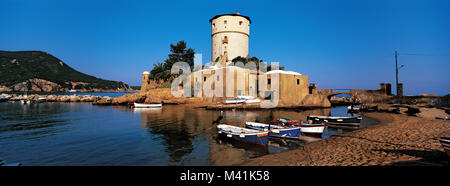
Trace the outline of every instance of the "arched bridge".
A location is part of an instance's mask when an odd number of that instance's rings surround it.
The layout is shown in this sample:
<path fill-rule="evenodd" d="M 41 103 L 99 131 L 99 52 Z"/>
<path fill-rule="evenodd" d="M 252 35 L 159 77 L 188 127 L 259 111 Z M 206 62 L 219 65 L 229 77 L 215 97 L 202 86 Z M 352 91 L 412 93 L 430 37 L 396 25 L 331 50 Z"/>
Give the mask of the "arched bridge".
<path fill-rule="evenodd" d="M 322 95 L 327 96 L 328 99 L 332 99 L 330 98 L 336 95 L 343 94 L 349 95 L 353 97 L 352 89 L 319 89 L 318 88 L 317 93 Z"/>
<path fill-rule="evenodd" d="M 344 94 L 348 95 L 353 96 L 351 92 L 334 92 L 327 95 L 328 100 L 329 99 L 332 99 L 330 98 L 336 95 L 343 94 Z"/>

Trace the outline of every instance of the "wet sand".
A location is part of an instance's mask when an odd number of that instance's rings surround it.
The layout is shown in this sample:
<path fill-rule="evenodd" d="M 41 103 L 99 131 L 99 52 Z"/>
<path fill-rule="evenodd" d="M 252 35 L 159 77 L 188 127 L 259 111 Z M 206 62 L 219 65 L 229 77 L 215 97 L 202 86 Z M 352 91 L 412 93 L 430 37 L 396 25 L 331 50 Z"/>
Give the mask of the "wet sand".
<path fill-rule="evenodd" d="M 441 120 L 398 114 L 372 112 L 374 113 L 364 113 L 363 117 L 369 117 L 378 121 L 380 123 L 356 131 L 335 135 L 327 139 L 309 143 L 303 147 L 290 151 L 267 155 L 249 160 L 239 165 L 250 166 L 352 166 L 401 165 L 408 166 L 412 165 L 427 166 L 450 166 L 450 160 L 447 156 L 438 140 L 432 139 L 444 136 L 450 136 L 450 121 L 446 120 Z"/>

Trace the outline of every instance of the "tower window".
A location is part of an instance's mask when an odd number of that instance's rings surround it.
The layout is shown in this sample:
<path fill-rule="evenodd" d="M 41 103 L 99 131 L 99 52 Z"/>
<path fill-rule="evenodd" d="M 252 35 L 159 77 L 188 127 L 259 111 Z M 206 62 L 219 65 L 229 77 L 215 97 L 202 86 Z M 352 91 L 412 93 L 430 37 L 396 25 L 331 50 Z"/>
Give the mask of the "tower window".
<path fill-rule="evenodd" d="M 213 23 L 213 28 L 215 28 L 215 23 Z"/>
<path fill-rule="evenodd" d="M 268 81 L 267 82 L 270 86 L 271 82 L 271 79 L 267 79 Z"/>
<path fill-rule="evenodd" d="M 241 21 L 239 21 L 239 25 L 242 25 L 243 22 Z"/>
<path fill-rule="evenodd" d="M 228 39 L 226 35 L 223 40 L 223 44 L 226 43 L 228 43 Z"/>
<path fill-rule="evenodd" d="M 300 80 L 298 78 L 297 80 L 297 85 L 301 84 L 300 83 Z"/>
<path fill-rule="evenodd" d="M 224 24 L 227 24 L 227 20 L 224 20 Z"/>
<path fill-rule="evenodd" d="M 204 77 L 204 81 L 206 82 L 206 77 Z"/>

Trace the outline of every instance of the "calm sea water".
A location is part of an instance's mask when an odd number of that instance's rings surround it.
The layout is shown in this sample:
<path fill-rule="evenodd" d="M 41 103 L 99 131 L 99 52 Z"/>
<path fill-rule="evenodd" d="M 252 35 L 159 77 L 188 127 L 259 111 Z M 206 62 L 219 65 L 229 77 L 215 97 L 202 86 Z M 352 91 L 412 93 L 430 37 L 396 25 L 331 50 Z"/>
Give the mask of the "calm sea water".
<path fill-rule="evenodd" d="M 11 163 L 18 162 L 28 165 L 227 165 L 241 163 L 247 159 L 296 148 L 311 141 L 320 140 L 320 138 L 304 137 L 300 140 L 287 140 L 273 139 L 267 148 L 221 140 L 217 138 L 216 129 L 212 122 L 219 117 L 220 112 L 193 108 L 182 105 L 164 105 L 162 109 L 132 109 L 120 106 L 96 106 L 86 103 L 45 103 L 24 105 L 18 103 L 0 103 L 0 159 Z M 305 120 L 308 114 L 323 115 L 347 115 L 346 107 L 337 107 L 330 109 L 321 109 L 305 111 L 273 110 L 251 111 L 224 111 L 221 123 L 225 123 L 243 127 L 245 121 L 251 121 L 268 122 L 279 117 L 283 117 L 292 119 Z M 350 129 L 339 129 L 327 128 L 321 138 L 327 138 L 331 135 L 348 131 Z M 371 123 L 367 120 L 363 121 L 362 128 Z"/>

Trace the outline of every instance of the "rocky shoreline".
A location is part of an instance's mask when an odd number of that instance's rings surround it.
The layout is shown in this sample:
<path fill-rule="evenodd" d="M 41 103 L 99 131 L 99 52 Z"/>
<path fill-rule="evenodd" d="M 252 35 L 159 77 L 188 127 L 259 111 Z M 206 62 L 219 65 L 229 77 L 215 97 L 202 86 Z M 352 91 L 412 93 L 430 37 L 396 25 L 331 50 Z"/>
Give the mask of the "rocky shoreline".
<path fill-rule="evenodd" d="M 71 95 L 41 95 L 37 94 L 27 95 L 7 94 L 2 94 L 3 99 L 4 98 L 8 98 L 7 102 L 8 101 L 12 101 L 12 102 L 16 101 L 27 100 L 36 100 L 40 99 L 44 102 L 89 102 L 93 103 L 99 100 L 104 99 L 111 99 L 111 98 L 107 96 L 101 97 L 103 96 L 85 95 L 75 95 L 77 94 Z"/>
<path fill-rule="evenodd" d="M 444 120 L 430 119 L 433 117 L 413 116 L 402 114 L 373 112 L 369 113 L 364 113 L 363 117 L 369 117 L 378 121 L 379 123 L 360 130 L 336 135 L 324 140 L 317 141 L 307 144 L 302 148 L 280 153 L 272 154 L 248 160 L 240 165 L 249 166 L 365 166 L 392 165 L 407 166 L 411 165 L 428 166 L 449 166 L 450 162 L 441 145 L 435 138 L 446 136 L 450 136 L 450 120 Z"/>

